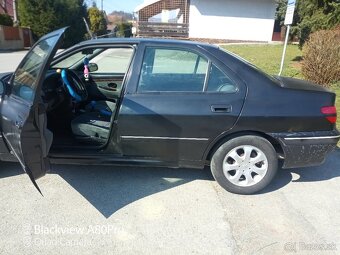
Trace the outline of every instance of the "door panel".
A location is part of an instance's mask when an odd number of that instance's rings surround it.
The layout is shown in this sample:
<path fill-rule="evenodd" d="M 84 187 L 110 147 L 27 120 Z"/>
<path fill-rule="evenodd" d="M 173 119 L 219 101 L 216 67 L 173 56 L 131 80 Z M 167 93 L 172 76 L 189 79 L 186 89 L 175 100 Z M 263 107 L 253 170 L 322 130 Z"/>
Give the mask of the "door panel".
<path fill-rule="evenodd" d="M 231 129 L 237 121 L 243 106 L 246 94 L 246 87 L 240 79 L 223 65 L 214 59 L 209 59 L 204 53 L 186 46 L 181 47 L 159 46 L 154 44 L 148 48 L 147 44 L 144 49 L 144 54 L 139 54 L 139 71 L 140 77 L 132 80 L 123 99 L 118 118 L 118 134 L 121 138 L 123 154 L 127 156 L 146 157 L 172 162 L 202 161 L 205 150 L 212 141 L 221 134 Z"/>
<path fill-rule="evenodd" d="M 232 128 L 238 117 L 242 108 L 245 94 L 240 92 L 235 94 L 208 94 L 204 93 L 192 94 L 145 94 L 125 95 L 119 115 L 118 124 L 119 133 L 122 139 L 123 151 L 125 155 L 134 156 L 146 156 L 159 158 L 171 161 L 184 160 L 201 160 L 205 150 L 210 141 L 222 133 Z M 211 105 L 223 106 L 229 110 L 224 111 L 213 111 Z"/>
<path fill-rule="evenodd" d="M 52 142 L 52 135 L 47 129 L 47 121 L 45 107 L 41 98 L 41 87 L 49 65 L 52 58 L 61 42 L 61 39 L 66 29 L 60 29 L 41 38 L 25 57 L 12 77 L 11 84 L 6 90 L 1 108 L 1 122 L 3 135 L 13 154 L 17 157 L 23 168 L 37 188 L 35 180 L 43 176 L 49 168 L 47 156 Z"/>
<path fill-rule="evenodd" d="M 123 80 L 125 75 L 123 74 L 116 75 L 110 74 L 99 74 L 101 75 L 95 74 L 91 74 L 90 80 L 86 83 L 89 95 L 90 100 L 116 100 L 120 97 L 121 93 L 122 86 Z"/>

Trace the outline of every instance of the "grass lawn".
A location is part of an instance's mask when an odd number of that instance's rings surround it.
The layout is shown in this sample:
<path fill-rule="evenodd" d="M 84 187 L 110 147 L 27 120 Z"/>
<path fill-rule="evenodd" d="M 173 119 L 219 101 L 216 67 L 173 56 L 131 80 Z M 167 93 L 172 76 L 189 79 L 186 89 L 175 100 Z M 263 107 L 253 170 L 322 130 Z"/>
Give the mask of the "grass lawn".
<path fill-rule="evenodd" d="M 282 53 L 283 49 L 283 45 L 262 45 L 225 45 L 221 47 L 236 54 L 254 64 L 269 74 L 277 75 L 279 71 Z M 301 67 L 302 53 L 297 45 L 288 45 L 286 55 L 284 69 L 282 75 L 285 76 L 304 79 L 301 73 Z M 340 128 L 340 117 L 339 113 L 340 109 L 340 82 L 331 88 L 337 95 L 336 104 L 338 112 L 337 128 Z"/>

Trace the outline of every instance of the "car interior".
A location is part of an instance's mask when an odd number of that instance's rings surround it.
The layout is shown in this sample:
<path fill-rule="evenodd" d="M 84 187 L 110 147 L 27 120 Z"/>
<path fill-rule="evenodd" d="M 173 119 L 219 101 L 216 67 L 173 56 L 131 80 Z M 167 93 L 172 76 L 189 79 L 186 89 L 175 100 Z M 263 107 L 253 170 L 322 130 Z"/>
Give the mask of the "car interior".
<path fill-rule="evenodd" d="M 116 48 L 94 48 L 84 49 L 66 56 L 52 63 L 44 81 L 42 89 L 42 97 L 44 102 L 47 106 L 47 127 L 53 134 L 53 143 L 52 147 L 79 146 L 100 146 L 105 145 L 109 137 L 112 120 L 113 120 L 117 109 L 116 104 L 120 97 L 125 76 L 129 68 L 134 51 L 133 47 L 118 47 Z"/>

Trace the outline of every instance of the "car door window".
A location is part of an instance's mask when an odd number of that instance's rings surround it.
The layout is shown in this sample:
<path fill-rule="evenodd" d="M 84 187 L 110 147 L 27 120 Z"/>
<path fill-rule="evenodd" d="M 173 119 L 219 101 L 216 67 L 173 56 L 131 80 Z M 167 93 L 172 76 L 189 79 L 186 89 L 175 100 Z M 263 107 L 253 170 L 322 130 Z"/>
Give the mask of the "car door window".
<path fill-rule="evenodd" d="M 205 80 L 208 67 L 208 60 L 199 54 L 183 49 L 175 49 L 161 48 L 147 47 L 145 53 L 143 61 L 141 74 L 138 87 L 138 92 L 202 92 L 204 87 Z"/>
<path fill-rule="evenodd" d="M 219 69 L 216 65 L 212 64 L 211 67 L 207 88 L 208 93 L 209 92 L 219 92 L 230 93 L 234 93 L 237 91 L 237 87 L 233 80 L 227 75 Z"/>
<path fill-rule="evenodd" d="M 133 53 L 133 49 L 131 48 L 110 48 L 112 49 L 107 49 L 102 52 L 91 60 L 90 62 L 93 63 L 97 64 L 98 68 L 98 70 L 92 73 L 109 73 L 124 74 L 127 70 L 131 61 L 131 60 Z"/>
<path fill-rule="evenodd" d="M 13 83 L 12 94 L 17 96 L 27 101 L 32 102 L 34 97 L 34 92 L 37 86 L 38 78 L 41 68 L 45 61 L 48 55 L 54 46 L 57 40 L 59 39 L 58 36 L 54 36 L 42 41 L 35 46 L 26 56 L 17 70 L 14 75 Z"/>

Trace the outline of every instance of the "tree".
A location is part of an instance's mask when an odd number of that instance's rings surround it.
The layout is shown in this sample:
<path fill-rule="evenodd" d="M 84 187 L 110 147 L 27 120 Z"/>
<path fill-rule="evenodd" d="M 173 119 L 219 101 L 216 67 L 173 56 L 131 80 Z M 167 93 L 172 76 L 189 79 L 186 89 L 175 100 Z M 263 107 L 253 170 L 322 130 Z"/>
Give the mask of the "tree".
<path fill-rule="evenodd" d="M 18 3 L 18 10 L 20 21 L 20 25 L 32 28 L 35 39 L 37 39 L 45 34 L 62 27 L 70 26 L 69 30 L 68 30 L 64 46 L 68 46 L 83 40 L 86 30 L 83 22 L 82 17 L 86 17 L 86 10 L 87 8 L 83 0 L 20 0 Z"/>
<path fill-rule="evenodd" d="M 13 21 L 11 17 L 12 16 L 10 16 L 7 14 L 0 14 L 0 25 L 9 26 L 13 26 Z"/>
<path fill-rule="evenodd" d="M 324 29 L 331 29 L 340 24 L 340 2 L 337 0 L 298 0 L 292 26 L 291 35 L 299 38 L 300 47 L 302 47 L 305 42 L 309 37 L 310 34 L 316 31 Z M 277 0 L 278 5 L 276 15 L 276 19 L 280 21 L 282 26 L 284 21 L 287 5 L 287 0 Z"/>
<path fill-rule="evenodd" d="M 132 35 L 132 23 L 128 22 L 121 22 L 117 24 L 117 30 L 118 28 L 117 35 L 119 37 L 131 37 Z"/>
<path fill-rule="evenodd" d="M 107 34 L 107 22 L 105 16 L 106 15 L 95 6 L 92 6 L 92 7 L 88 9 L 88 19 L 90 23 L 90 29 L 92 33 L 98 36 L 102 35 Z"/>
<path fill-rule="evenodd" d="M 337 0 L 306 0 L 298 2 L 298 15 L 296 27 L 295 32 L 299 38 L 301 47 L 309 37 L 310 34 L 317 31 L 322 30 L 334 28 L 336 25 L 340 24 L 340 2 Z"/>

